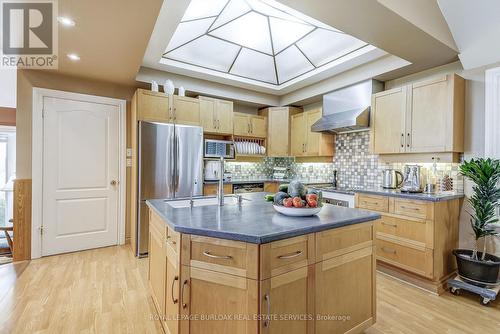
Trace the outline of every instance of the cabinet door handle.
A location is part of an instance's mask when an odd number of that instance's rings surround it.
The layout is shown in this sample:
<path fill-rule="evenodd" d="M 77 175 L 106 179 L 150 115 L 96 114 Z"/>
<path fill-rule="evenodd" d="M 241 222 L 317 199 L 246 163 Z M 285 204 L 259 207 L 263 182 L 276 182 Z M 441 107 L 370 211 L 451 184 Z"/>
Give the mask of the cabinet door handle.
<path fill-rule="evenodd" d="M 265 302 L 266 300 L 267 308 L 267 316 L 264 321 L 264 327 L 269 327 L 270 323 L 271 315 L 271 306 L 270 295 L 268 294 L 267 293 L 264 297 Z"/>
<path fill-rule="evenodd" d="M 403 134 L 402 132 L 401 137 L 400 143 L 402 148 L 404 147 L 404 132 Z"/>
<path fill-rule="evenodd" d="M 173 238 L 169 235 L 167 235 L 166 240 L 167 238 L 166 242 L 172 244 L 172 245 L 176 245 L 176 241 L 172 240 L 169 239 Z"/>
<path fill-rule="evenodd" d="M 182 307 L 183 309 L 187 308 L 188 304 L 184 302 L 184 291 L 186 284 L 187 286 L 189 282 L 188 280 L 184 280 L 181 291 L 181 297 Z"/>
<path fill-rule="evenodd" d="M 396 227 L 397 227 L 397 224 L 393 224 L 382 221 L 382 224 L 387 226 Z"/>
<path fill-rule="evenodd" d="M 289 259 L 294 258 L 300 256 L 303 252 L 300 250 L 297 251 L 283 255 L 278 256 L 279 259 Z"/>
<path fill-rule="evenodd" d="M 217 127 L 220 131 L 220 120 L 217 120 Z"/>
<path fill-rule="evenodd" d="M 171 296 L 173 304 L 176 304 L 178 301 L 178 299 L 174 298 L 174 285 L 175 281 L 178 281 L 179 279 L 178 275 L 177 277 L 176 275 L 172 281 L 171 288 Z"/>
<path fill-rule="evenodd" d="M 410 147 L 411 143 L 411 139 L 410 141 L 411 137 L 409 132 L 407 135 L 408 139 L 407 137 L 407 147 Z"/>
<path fill-rule="evenodd" d="M 203 254 L 204 255 L 210 258 L 218 259 L 222 259 L 229 260 L 233 259 L 233 257 L 228 255 L 216 255 L 212 254 L 208 251 L 204 251 Z"/>
<path fill-rule="evenodd" d="M 387 253 L 396 254 L 396 250 L 394 249 L 382 247 L 381 249 L 382 251 Z"/>

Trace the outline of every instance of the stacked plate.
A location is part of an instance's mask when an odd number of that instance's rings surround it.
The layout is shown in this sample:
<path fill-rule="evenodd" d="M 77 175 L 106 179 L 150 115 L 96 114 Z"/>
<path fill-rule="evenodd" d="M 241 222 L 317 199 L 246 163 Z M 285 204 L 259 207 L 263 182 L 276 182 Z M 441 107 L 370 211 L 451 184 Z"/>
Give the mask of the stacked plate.
<path fill-rule="evenodd" d="M 241 154 L 252 155 L 264 155 L 266 151 L 265 147 L 258 144 L 258 143 L 246 141 L 241 141 L 239 142 L 235 142 L 237 153 Z"/>

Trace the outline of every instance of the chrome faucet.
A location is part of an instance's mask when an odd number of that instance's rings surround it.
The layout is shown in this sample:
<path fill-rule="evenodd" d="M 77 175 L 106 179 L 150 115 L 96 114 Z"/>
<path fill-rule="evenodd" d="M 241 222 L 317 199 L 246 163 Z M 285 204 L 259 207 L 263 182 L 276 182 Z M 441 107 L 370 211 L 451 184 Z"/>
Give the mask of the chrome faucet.
<path fill-rule="evenodd" d="M 218 200 L 218 205 L 220 206 L 224 206 L 224 157 L 222 156 L 221 155 L 220 160 L 219 179 L 217 196 Z"/>

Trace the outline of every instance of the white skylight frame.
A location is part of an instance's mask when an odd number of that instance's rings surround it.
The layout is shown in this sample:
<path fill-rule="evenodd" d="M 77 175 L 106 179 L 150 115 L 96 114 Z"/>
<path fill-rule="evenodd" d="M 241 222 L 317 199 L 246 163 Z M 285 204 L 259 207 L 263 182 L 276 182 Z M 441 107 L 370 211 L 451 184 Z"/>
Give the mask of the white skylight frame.
<path fill-rule="evenodd" d="M 376 48 L 368 44 L 273 0 L 192 0 L 159 63 L 183 69 L 274 89 L 280 89 L 364 55 Z M 244 22 L 250 22 L 257 19 L 262 22 L 258 27 L 262 32 L 267 30 L 271 47 L 256 39 L 255 29 L 244 32 Z M 288 35 L 284 37 L 290 40 L 286 47 L 277 47 L 273 39 L 277 40 L 276 27 L 282 23 L 281 32 L 288 32 L 295 26 L 297 31 L 302 30 L 291 41 Z M 262 59 L 263 69 L 253 63 L 246 70 L 240 58 L 247 57 L 253 52 L 256 59 Z M 240 14 L 219 25 L 221 18 L 228 14 L 227 8 L 240 6 Z M 322 39 L 315 43 L 310 39 L 315 35 L 331 36 L 330 43 Z M 297 62 L 292 64 L 282 60 L 287 53 L 293 54 Z M 190 32 L 190 38 L 182 42 L 183 36 L 179 37 L 183 29 Z M 206 63 L 211 57 L 227 65 Z M 220 46 L 214 50 L 209 50 L 210 41 Z M 248 35 L 241 41 L 241 35 L 234 33 L 239 30 Z M 298 45 L 305 45 L 313 49 L 303 49 Z M 339 50 L 331 46 L 348 46 Z M 287 66 L 290 73 L 285 73 Z M 274 63 L 273 70 L 269 65 Z M 267 20 L 267 27 L 263 26 Z M 299 63 L 303 64 L 300 70 Z M 271 69 L 275 74 L 270 74 Z"/>

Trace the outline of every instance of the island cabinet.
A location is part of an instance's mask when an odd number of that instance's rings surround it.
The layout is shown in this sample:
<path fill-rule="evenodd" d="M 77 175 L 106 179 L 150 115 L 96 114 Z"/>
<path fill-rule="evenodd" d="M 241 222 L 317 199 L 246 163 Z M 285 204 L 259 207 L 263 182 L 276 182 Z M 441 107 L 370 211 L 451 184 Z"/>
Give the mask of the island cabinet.
<path fill-rule="evenodd" d="M 233 102 L 203 96 L 199 96 L 200 106 L 200 113 L 201 123 L 206 133 L 219 134 L 233 134 Z"/>
<path fill-rule="evenodd" d="M 134 100 L 136 103 L 135 110 L 137 114 L 137 120 L 157 122 L 172 123 L 187 125 L 200 125 L 200 103 L 198 99 L 189 97 L 174 95 L 168 95 L 164 93 L 150 91 L 142 89 L 137 89 Z"/>
<path fill-rule="evenodd" d="M 378 264 L 378 269 L 392 275 L 437 294 L 443 293 L 447 279 L 455 273 L 456 265 L 451 251 L 458 247 L 458 234 L 460 199 L 452 199 L 435 202 L 361 193 L 356 195 L 356 207 L 381 213 L 382 218 L 375 222 L 376 250 L 376 256 Z"/>
<path fill-rule="evenodd" d="M 315 122 L 321 118 L 323 109 L 319 108 L 291 116 L 291 155 L 296 157 L 321 156 L 333 156 L 334 152 L 334 136 L 330 134 L 320 133 L 311 131 L 311 127 Z"/>
<path fill-rule="evenodd" d="M 267 134 L 267 119 L 265 116 L 248 114 L 235 112 L 233 116 L 234 127 L 234 132 L 233 132 L 235 136 L 251 137 L 260 138 L 266 138 Z"/>
<path fill-rule="evenodd" d="M 151 210 L 151 247 L 149 255 L 149 277 L 151 294 L 165 333 L 196 334 L 305 334 L 360 333 L 375 322 L 375 262 L 373 248 L 373 222 L 368 222 L 261 244 L 186 234 L 180 234 L 172 230 L 155 212 Z"/>
<path fill-rule="evenodd" d="M 464 152 L 464 128 L 465 80 L 457 75 L 452 74 L 391 89 L 373 95 L 372 100 L 371 131 L 371 151 L 377 154 L 420 153 L 443 153 Z"/>

